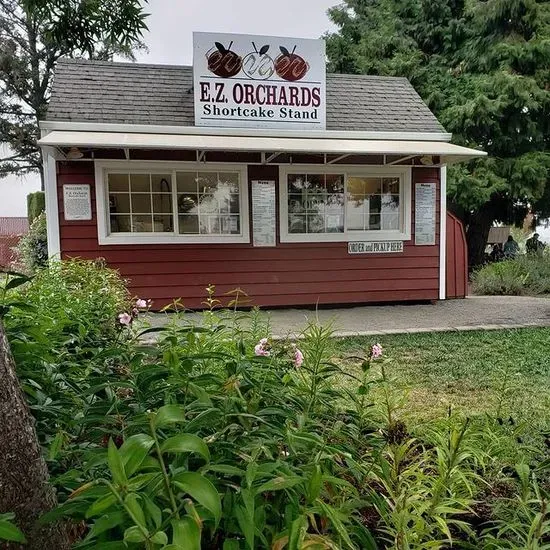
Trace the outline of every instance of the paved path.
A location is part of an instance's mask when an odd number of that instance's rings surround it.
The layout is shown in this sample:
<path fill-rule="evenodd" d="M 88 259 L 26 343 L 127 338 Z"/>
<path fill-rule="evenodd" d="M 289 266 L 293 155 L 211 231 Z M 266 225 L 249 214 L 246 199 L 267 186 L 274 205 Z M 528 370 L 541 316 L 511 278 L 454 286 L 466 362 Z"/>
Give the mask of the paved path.
<path fill-rule="evenodd" d="M 463 300 L 449 300 L 434 304 L 369 306 L 323 309 L 281 309 L 265 311 L 263 315 L 269 315 L 274 337 L 298 336 L 309 320 L 317 320 L 322 324 L 332 323 L 337 336 L 372 335 L 458 330 L 482 330 L 529 327 L 536 326 L 550 326 L 550 299 L 529 297 L 473 296 Z M 161 325 L 166 323 L 167 314 L 152 314 L 151 319 L 152 325 Z M 200 323 L 200 314 L 185 314 L 185 320 Z"/>

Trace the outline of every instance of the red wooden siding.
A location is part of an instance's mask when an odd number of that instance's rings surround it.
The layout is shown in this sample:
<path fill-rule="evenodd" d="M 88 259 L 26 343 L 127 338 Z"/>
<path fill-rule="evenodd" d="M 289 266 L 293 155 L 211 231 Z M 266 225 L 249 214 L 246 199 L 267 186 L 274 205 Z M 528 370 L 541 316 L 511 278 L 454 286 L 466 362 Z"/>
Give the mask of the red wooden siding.
<path fill-rule="evenodd" d="M 468 282 L 468 272 L 467 249 L 466 237 L 463 226 L 459 219 L 448 211 L 447 216 L 446 259 L 446 298 L 463 298 L 467 296 Z"/>
<path fill-rule="evenodd" d="M 348 255 L 347 243 L 279 243 L 275 248 L 255 248 L 250 244 L 113 245 L 99 246 L 97 238 L 94 187 L 94 167 L 92 162 L 60 162 L 58 166 L 58 189 L 60 220 L 60 234 L 62 257 L 103 258 L 126 278 L 134 295 L 154 299 L 156 309 L 179 297 L 189 308 L 199 308 L 206 294 L 205 287 L 209 284 L 215 284 L 219 296 L 239 286 L 250 296 L 252 304 L 262 306 L 333 304 L 422 300 L 437 300 L 439 292 L 439 245 L 414 247 L 414 233 L 411 241 L 405 242 L 403 254 Z M 92 187 L 93 220 L 86 222 L 68 222 L 64 220 L 62 185 L 67 183 L 89 183 Z M 413 183 L 412 198 L 414 202 L 414 182 L 439 182 L 439 168 L 414 168 L 412 179 Z M 278 168 L 274 166 L 251 166 L 248 171 L 249 181 L 256 179 L 278 179 Z M 439 234 L 439 197 L 437 203 L 437 233 Z"/>

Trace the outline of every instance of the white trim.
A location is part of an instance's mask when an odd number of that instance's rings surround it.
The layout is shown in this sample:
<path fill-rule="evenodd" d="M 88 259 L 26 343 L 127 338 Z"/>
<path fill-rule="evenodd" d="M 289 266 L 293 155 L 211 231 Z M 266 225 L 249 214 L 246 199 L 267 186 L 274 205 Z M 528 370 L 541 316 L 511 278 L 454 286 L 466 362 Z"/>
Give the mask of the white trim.
<path fill-rule="evenodd" d="M 189 126 L 126 124 L 98 123 L 62 121 L 41 121 L 40 128 L 44 131 L 64 130 L 68 131 L 128 133 L 174 134 L 187 135 L 205 135 L 263 137 L 304 137 L 305 132 L 301 130 L 224 128 L 213 128 Z M 441 141 L 446 142 L 451 140 L 453 134 L 442 132 L 392 132 L 315 130 L 307 132 L 307 136 L 313 138 L 385 140 Z"/>
<path fill-rule="evenodd" d="M 447 168 L 445 165 L 440 167 L 440 237 L 439 241 L 440 247 L 439 282 L 439 300 L 446 300 L 446 263 L 447 215 L 447 204 L 446 200 L 447 180 Z"/>
<path fill-rule="evenodd" d="M 55 150 L 46 147 L 42 149 L 43 159 L 44 180 L 45 200 L 47 235 L 48 255 L 50 259 L 59 256 L 61 252 L 60 239 L 60 226 L 58 200 L 56 159 Z"/>
<path fill-rule="evenodd" d="M 250 243 L 249 209 L 248 194 L 248 173 L 246 165 L 215 164 L 190 162 L 167 162 L 159 161 L 153 162 L 117 160 L 95 162 L 95 176 L 98 240 L 100 245 L 163 244 Z M 123 233 L 109 234 L 108 203 L 107 190 L 104 179 L 105 171 L 151 172 L 153 165 L 155 170 L 161 170 L 172 173 L 172 192 L 176 194 L 175 183 L 175 172 L 187 170 L 192 171 L 203 171 L 238 172 L 240 184 L 240 235 L 180 235 L 175 232 L 171 233 Z M 177 215 L 174 219 L 174 229 L 177 230 Z"/>
<path fill-rule="evenodd" d="M 409 241 L 411 237 L 411 167 L 383 166 L 329 165 L 325 166 L 313 165 L 279 166 L 279 211 L 280 243 L 295 242 L 345 242 L 366 240 L 371 241 L 377 241 L 398 240 Z M 347 175 L 373 175 L 387 177 L 400 177 L 402 182 L 400 190 L 400 205 L 402 225 L 402 230 L 347 231 L 345 226 L 346 222 L 346 214 L 344 206 L 344 233 L 314 233 L 294 234 L 288 233 L 288 204 L 287 177 L 289 173 L 296 173 L 302 171 L 309 173 L 344 173 L 345 181 L 344 195 L 347 191 Z"/>

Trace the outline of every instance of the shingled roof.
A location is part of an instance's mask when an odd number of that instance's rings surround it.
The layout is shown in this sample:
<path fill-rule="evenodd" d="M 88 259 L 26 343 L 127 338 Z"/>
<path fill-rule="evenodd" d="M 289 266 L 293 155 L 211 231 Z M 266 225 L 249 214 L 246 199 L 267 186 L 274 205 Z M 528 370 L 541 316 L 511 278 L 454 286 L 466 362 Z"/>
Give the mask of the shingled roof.
<path fill-rule="evenodd" d="M 46 119 L 52 121 L 61 121 L 182 126 L 194 126 L 193 85 L 192 67 L 62 59 L 57 63 L 52 92 Z M 440 133 L 445 131 L 406 78 L 353 75 L 327 74 L 327 130 Z"/>

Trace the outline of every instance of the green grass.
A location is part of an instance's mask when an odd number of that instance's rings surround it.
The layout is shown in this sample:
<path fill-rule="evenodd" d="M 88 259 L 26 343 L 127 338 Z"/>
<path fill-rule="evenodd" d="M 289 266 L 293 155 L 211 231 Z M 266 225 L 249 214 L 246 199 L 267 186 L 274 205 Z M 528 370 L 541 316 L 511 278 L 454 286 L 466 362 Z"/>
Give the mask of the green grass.
<path fill-rule="evenodd" d="M 546 328 L 520 329 L 521 330 L 429 333 L 375 337 L 360 337 L 341 339 L 337 344 L 337 360 L 354 374 L 358 373 L 360 361 L 348 358 L 354 355 L 366 356 L 370 345 L 378 341 L 384 348 L 384 365 L 387 373 L 405 393 L 401 414 L 405 418 L 421 422 L 447 415 L 450 406 L 455 411 L 471 417 L 486 415 L 506 419 L 513 418 L 514 423 L 522 425 L 527 433 L 550 432 L 550 329 Z M 373 366 L 372 378 L 379 376 L 381 363 Z M 373 399 L 379 398 L 374 388 Z"/>

